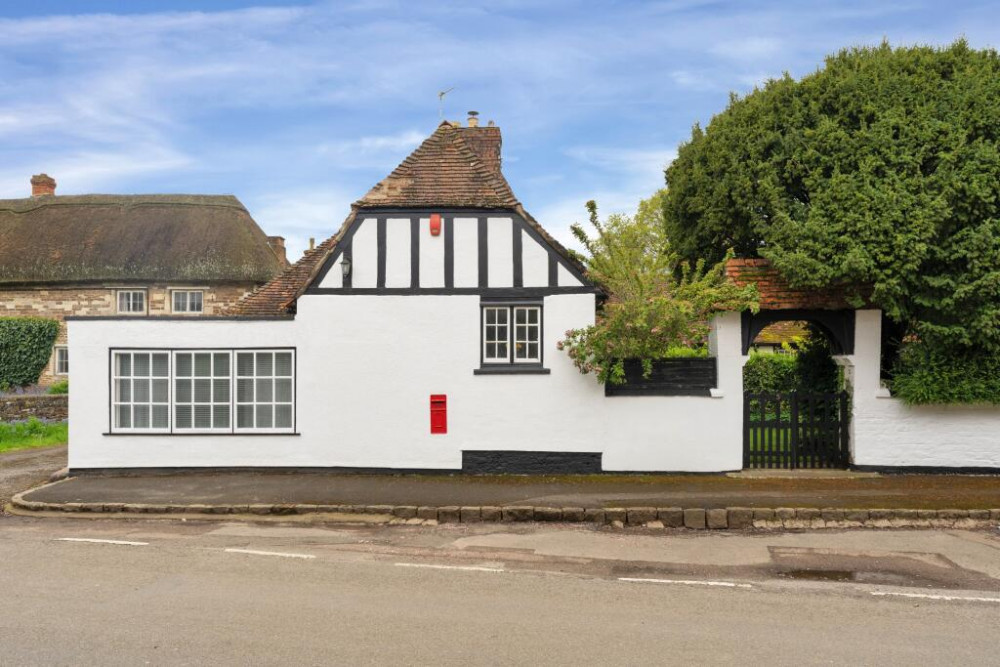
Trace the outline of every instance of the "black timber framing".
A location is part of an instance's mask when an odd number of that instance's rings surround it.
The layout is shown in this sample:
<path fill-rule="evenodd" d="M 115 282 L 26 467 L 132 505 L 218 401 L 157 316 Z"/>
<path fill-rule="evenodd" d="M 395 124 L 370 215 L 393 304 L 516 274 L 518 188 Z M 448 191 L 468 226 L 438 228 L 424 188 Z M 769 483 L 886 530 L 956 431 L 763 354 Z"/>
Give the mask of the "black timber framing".
<path fill-rule="evenodd" d="M 401 209 L 379 208 L 357 211 L 353 220 L 335 249 L 324 261 L 323 266 L 303 293 L 315 295 L 352 294 L 383 294 L 392 295 L 489 294 L 504 293 L 513 297 L 530 297 L 549 294 L 600 293 L 573 263 L 569 261 L 517 212 L 509 209 L 443 209 Z M 353 262 L 352 251 L 354 234 L 364 221 L 374 219 L 377 223 L 377 271 L 376 288 L 354 288 L 352 282 L 352 270 L 345 276 L 341 287 L 324 288 L 320 286 L 329 272 L 341 257 Z M 420 286 L 420 219 L 429 218 L 433 212 L 442 215 L 444 233 L 444 287 L 424 288 Z M 512 219 L 513 288 L 489 288 L 488 217 L 502 217 Z M 387 222 L 388 218 L 404 218 L 410 221 L 411 286 L 407 288 L 387 288 L 385 284 L 386 268 Z M 454 221 L 456 217 L 476 218 L 478 241 L 478 287 L 455 288 L 454 283 Z M 548 256 L 548 287 L 523 287 L 523 258 L 524 234 L 545 248 Z M 558 286 L 558 276 L 560 264 L 582 284 L 578 286 Z"/>
<path fill-rule="evenodd" d="M 763 329 L 773 323 L 785 321 L 806 321 L 816 325 L 827 334 L 834 354 L 853 354 L 855 345 L 855 330 L 856 312 L 851 309 L 832 310 L 812 309 L 784 309 L 782 310 L 762 310 L 756 314 L 745 310 L 742 314 L 741 327 L 742 353 L 747 356 L 754 341 Z"/>

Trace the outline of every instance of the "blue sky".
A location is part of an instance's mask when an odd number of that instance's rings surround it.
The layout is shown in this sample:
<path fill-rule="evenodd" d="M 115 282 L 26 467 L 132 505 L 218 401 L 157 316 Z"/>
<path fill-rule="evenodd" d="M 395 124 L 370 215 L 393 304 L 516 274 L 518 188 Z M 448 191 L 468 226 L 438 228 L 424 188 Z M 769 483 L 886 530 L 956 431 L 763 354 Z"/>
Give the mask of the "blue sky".
<path fill-rule="evenodd" d="M 445 102 L 445 117 L 462 120 L 471 108 L 503 129 L 505 173 L 524 205 L 561 240 L 569 243 L 568 224 L 584 217 L 583 202 L 595 197 L 604 212 L 629 210 L 663 184 L 662 170 L 696 122 L 705 123 L 726 104 L 730 91 L 742 93 L 786 70 L 798 77 L 817 69 L 824 55 L 846 46 L 880 42 L 946 44 L 963 35 L 976 47 L 996 47 L 1000 39 L 1000 10 L 990 2 L 775 2 L 683 0 L 652 2 L 491 0 L 452 2 L 381 1 L 307 2 L 33 0 L 0 4 L 0 197 L 27 196 L 30 175 L 44 170 L 59 181 L 59 193 L 231 193 L 238 196 L 268 233 L 287 236 L 291 257 L 298 257 L 310 237 L 324 238 L 337 229 L 352 203 L 401 161 L 438 123 L 437 91 L 454 87 Z"/>

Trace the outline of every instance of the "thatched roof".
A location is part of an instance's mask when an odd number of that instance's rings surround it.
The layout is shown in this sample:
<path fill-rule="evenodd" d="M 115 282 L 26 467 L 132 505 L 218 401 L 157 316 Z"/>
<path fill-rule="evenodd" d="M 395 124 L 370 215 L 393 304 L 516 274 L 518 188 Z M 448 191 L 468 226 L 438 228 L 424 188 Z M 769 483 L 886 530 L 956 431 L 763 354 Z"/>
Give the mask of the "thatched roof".
<path fill-rule="evenodd" d="M 49 195 L 22 199 L 0 200 L 0 284 L 72 283 L 142 281 L 266 282 L 283 271 L 284 264 L 270 247 L 266 236 L 238 199 L 230 195 L 96 195 L 62 196 Z"/>

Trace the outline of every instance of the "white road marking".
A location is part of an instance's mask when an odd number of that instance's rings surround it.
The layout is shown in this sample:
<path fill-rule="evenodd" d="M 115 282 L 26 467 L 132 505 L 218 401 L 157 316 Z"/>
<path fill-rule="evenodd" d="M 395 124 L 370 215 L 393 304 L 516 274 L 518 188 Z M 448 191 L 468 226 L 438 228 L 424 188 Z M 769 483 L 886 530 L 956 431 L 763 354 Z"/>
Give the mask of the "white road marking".
<path fill-rule="evenodd" d="M 441 565 L 398 562 L 394 566 L 404 567 L 450 570 L 469 571 L 486 572 L 504 572 L 505 570 L 498 568 L 493 568 L 473 566 L 459 566 Z"/>
<path fill-rule="evenodd" d="M 889 596 L 922 599 L 949 601 L 968 601 L 979 602 L 996 603 L 1000 604 L 1000 598 L 982 597 L 972 597 L 941 595 L 894 592 L 890 592 L 872 591 L 870 595 L 884 597 Z"/>
<path fill-rule="evenodd" d="M 632 582 L 670 584 L 716 587 L 737 588 L 743 588 L 748 589 L 753 587 L 749 584 L 723 581 L 697 580 L 680 580 L 664 579 L 642 578 L 631 578 L 623 577 L 618 579 L 619 581 Z"/>
<path fill-rule="evenodd" d="M 133 546 L 148 546 L 147 542 L 117 540 L 89 538 L 73 538 L 66 537 L 62 538 L 54 538 L 58 541 L 105 544 Z"/>
<path fill-rule="evenodd" d="M 275 552 L 256 550 L 232 548 L 226 548 L 224 551 L 228 553 L 234 553 L 254 555 L 283 557 L 287 558 L 310 559 L 316 558 L 316 555 L 281 552 Z"/>

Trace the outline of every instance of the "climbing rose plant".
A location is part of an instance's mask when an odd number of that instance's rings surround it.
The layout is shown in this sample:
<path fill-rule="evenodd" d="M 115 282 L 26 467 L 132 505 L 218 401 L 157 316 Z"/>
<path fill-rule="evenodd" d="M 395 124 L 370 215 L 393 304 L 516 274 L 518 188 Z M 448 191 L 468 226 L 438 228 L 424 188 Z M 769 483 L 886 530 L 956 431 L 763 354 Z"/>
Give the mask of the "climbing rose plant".
<path fill-rule="evenodd" d="M 624 363 L 626 359 L 640 359 L 647 377 L 651 371 L 653 361 L 673 357 L 707 356 L 711 316 L 717 311 L 757 309 L 757 294 L 755 286 L 739 287 L 725 280 L 723 261 L 711 266 L 702 261 L 691 263 L 680 260 L 672 250 L 666 236 L 660 215 L 662 192 L 641 203 L 635 216 L 612 214 L 604 223 L 599 220 L 595 201 L 586 202 L 593 236 L 577 223 L 571 227 L 574 235 L 587 251 L 586 262 L 589 277 L 601 286 L 608 296 L 593 326 L 568 331 L 558 347 L 566 352 L 581 373 L 593 373 L 602 383 L 621 384 L 625 382 Z"/>

